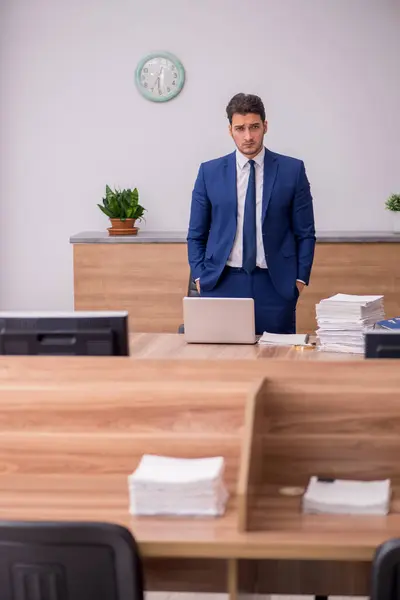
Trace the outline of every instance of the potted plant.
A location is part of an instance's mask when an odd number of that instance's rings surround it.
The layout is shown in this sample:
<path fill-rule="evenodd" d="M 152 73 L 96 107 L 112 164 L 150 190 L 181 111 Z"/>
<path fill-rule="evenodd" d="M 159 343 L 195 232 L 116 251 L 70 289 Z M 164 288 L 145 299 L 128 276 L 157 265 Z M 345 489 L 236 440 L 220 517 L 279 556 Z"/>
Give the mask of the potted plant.
<path fill-rule="evenodd" d="M 106 193 L 103 199 L 103 205 L 99 204 L 97 205 L 109 218 L 111 222 L 111 226 L 108 230 L 110 235 L 137 235 L 138 230 L 134 222 L 142 220 L 145 208 L 139 204 L 139 194 L 137 188 L 133 189 L 115 189 L 113 190 L 106 184 Z"/>
<path fill-rule="evenodd" d="M 400 233 L 400 194 L 392 194 L 387 200 L 385 205 L 387 209 L 393 212 L 393 229 L 395 233 Z"/>

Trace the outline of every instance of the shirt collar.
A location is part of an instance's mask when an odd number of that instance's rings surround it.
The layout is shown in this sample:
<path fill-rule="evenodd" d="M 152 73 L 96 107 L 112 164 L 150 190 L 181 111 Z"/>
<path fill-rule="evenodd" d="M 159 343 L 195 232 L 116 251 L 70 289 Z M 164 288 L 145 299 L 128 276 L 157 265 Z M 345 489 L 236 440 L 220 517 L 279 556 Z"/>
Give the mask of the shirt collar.
<path fill-rule="evenodd" d="M 245 166 L 249 161 L 249 159 L 238 150 L 236 150 L 236 161 L 238 166 L 239 166 L 242 170 Z M 258 166 L 263 167 L 265 154 L 265 148 L 264 146 L 257 156 L 253 159 Z"/>

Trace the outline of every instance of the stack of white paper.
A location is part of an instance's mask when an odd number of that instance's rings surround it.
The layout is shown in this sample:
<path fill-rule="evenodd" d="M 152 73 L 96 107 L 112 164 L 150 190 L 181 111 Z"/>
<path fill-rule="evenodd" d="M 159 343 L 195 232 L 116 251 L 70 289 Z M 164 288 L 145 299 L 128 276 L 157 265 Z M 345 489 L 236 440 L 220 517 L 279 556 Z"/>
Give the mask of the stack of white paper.
<path fill-rule="evenodd" d="M 366 332 L 373 329 L 376 322 L 384 318 L 383 296 L 362 296 L 342 294 L 338 294 L 330 298 L 324 299 L 316 306 L 316 312 L 318 327 L 317 334 L 318 346 L 320 350 L 354 353 L 364 353 L 364 338 Z"/>
<path fill-rule="evenodd" d="M 223 515 L 228 497 L 223 480 L 224 464 L 224 459 L 219 457 L 196 459 L 181 459 L 150 455 L 144 455 L 136 470 L 128 478 L 130 501 L 130 513 L 136 515 L 175 515 L 214 516 Z"/>
<path fill-rule="evenodd" d="M 339 480 L 321 480 L 316 477 L 311 477 L 308 487 L 303 497 L 303 513 L 371 515 L 387 515 L 389 511 L 390 501 L 390 480 L 374 481 L 367 482 L 363 481 Z"/>
<path fill-rule="evenodd" d="M 293 346 L 291 345 L 302 346 L 307 345 L 309 337 L 308 334 L 273 334 L 265 332 L 260 338 L 258 343 L 263 345 Z"/>

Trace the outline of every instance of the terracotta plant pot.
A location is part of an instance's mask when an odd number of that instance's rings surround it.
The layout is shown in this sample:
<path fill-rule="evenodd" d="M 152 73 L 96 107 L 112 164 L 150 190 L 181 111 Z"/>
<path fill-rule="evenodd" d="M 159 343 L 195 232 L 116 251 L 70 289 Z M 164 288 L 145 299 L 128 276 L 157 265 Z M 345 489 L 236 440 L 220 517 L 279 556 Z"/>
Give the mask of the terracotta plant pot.
<path fill-rule="evenodd" d="M 138 227 L 134 227 L 135 223 L 135 219 L 126 219 L 124 222 L 119 219 L 110 219 L 111 223 L 111 227 L 108 230 L 110 236 L 129 235 L 137 235 L 138 231 Z"/>

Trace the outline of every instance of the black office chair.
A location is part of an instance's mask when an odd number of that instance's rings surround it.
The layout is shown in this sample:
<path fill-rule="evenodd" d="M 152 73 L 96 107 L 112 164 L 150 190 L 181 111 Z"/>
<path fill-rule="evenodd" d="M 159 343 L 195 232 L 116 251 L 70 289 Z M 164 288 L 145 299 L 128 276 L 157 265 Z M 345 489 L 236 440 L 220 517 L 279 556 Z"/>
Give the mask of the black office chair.
<path fill-rule="evenodd" d="M 189 278 L 187 296 L 190 297 L 198 297 L 199 295 L 196 285 L 195 281 L 193 280 L 191 272 L 190 271 Z M 178 329 L 178 333 L 180 334 L 184 334 L 184 324 L 181 324 Z"/>
<path fill-rule="evenodd" d="M 187 295 L 193 297 L 198 297 L 199 295 L 195 281 L 192 279 L 192 275 L 190 274 L 189 278 L 188 289 Z"/>
<path fill-rule="evenodd" d="M 400 539 L 391 539 L 379 546 L 375 553 L 372 565 L 371 600 L 398 600 L 400 597 Z"/>
<path fill-rule="evenodd" d="M 0 522 L 0 600 L 143 600 L 143 577 L 140 559 L 135 541 L 128 530 L 117 525 L 104 523 L 48 522 Z"/>

